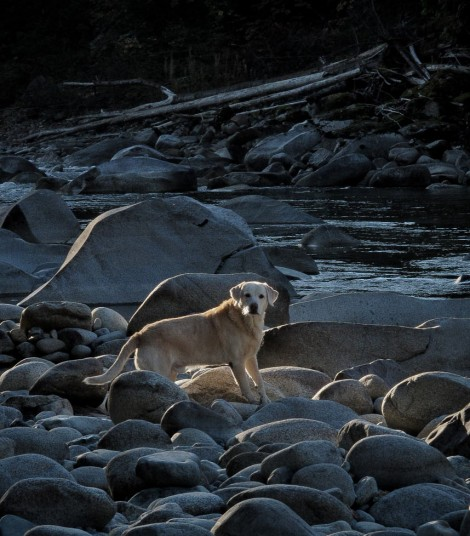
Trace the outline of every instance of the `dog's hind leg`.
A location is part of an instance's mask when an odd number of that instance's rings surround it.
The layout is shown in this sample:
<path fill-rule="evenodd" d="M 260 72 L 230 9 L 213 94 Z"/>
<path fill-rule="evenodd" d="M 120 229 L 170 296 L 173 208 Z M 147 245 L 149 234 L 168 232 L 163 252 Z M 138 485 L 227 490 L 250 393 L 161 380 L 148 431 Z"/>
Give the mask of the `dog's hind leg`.
<path fill-rule="evenodd" d="M 137 349 L 135 356 L 135 365 L 138 370 L 146 370 L 154 372 L 173 380 L 173 376 L 171 360 L 166 358 L 165 356 L 161 356 L 158 351 L 152 345 L 144 344 Z"/>
<path fill-rule="evenodd" d="M 255 383 L 258 389 L 260 396 L 261 400 L 261 404 L 266 404 L 270 402 L 270 401 L 266 394 L 264 382 L 259 370 L 256 355 L 247 359 L 245 365 L 247 371 Z"/>

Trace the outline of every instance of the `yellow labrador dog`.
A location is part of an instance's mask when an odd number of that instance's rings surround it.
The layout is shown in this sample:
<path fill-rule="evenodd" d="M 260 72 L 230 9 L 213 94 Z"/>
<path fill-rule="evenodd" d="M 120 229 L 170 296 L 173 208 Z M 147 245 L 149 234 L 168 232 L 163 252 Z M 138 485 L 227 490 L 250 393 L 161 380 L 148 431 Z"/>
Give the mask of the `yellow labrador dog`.
<path fill-rule="evenodd" d="M 122 348 L 114 363 L 104 374 L 86 378 L 84 382 L 90 385 L 101 385 L 111 382 L 122 370 L 127 360 L 135 350 L 135 365 L 137 369 L 154 371 L 174 381 L 179 373 L 189 366 L 212 364 L 229 364 L 243 396 L 251 403 L 259 403 L 250 388 L 247 372 L 258 388 L 262 405 L 269 402 L 258 367 L 257 354 L 262 342 L 265 313 L 268 305 L 273 305 L 278 296 L 278 292 L 267 284 L 255 281 L 241 283 L 230 289 L 230 298 L 206 312 L 162 320 L 149 324 L 131 336 Z"/>

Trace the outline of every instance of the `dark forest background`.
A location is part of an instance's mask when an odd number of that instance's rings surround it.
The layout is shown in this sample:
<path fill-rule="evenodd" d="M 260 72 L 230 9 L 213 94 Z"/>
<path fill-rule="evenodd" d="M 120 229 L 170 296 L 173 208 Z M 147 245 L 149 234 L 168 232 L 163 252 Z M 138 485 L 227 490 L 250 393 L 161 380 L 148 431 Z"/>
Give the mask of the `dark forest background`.
<path fill-rule="evenodd" d="M 353 55 L 379 43 L 413 44 L 426 61 L 435 61 L 444 49 L 467 47 L 470 40 L 470 3 L 464 0 L 325 0 L 318 2 L 303 0 L 119 0 L 17 0 L 3 4 L 0 22 L 0 106 L 10 105 L 27 94 L 32 98 L 35 92 L 31 84 L 38 77 L 56 84 L 67 80 L 86 81 L 144 78 L 165 85 L 178 92 L 198 91 L 254 80 L 261 80 L 318 67 L 321 63 Z"/>

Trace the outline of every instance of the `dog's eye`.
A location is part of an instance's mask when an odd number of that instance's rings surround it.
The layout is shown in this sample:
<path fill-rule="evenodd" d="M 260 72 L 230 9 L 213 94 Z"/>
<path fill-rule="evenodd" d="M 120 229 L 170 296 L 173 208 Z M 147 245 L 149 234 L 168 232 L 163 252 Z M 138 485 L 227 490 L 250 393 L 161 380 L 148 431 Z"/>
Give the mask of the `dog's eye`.
<path fill-rule="evenodd" d="M 259 299 L 263 299 L 266 297 L 262 294 L 260 294 L 259 297 Z"/>
<path fill-rule="evenodd" d="M 251 296 L 251 294 L 249 293 L 245 293 L 245 297 L 248 298 L 252 297 Z"/>

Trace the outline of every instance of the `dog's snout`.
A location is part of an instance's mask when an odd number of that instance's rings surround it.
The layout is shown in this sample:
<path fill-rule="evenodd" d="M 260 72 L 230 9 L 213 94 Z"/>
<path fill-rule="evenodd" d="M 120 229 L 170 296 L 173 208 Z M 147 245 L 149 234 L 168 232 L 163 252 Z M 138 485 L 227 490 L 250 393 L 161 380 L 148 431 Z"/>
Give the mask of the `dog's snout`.
<path fill-rule="evenodd" d="M 258 304 L 254 302 L 253 302 L 249 304 L 249 308 L 250 314 L 257 314 L 258 312 Z"/>

